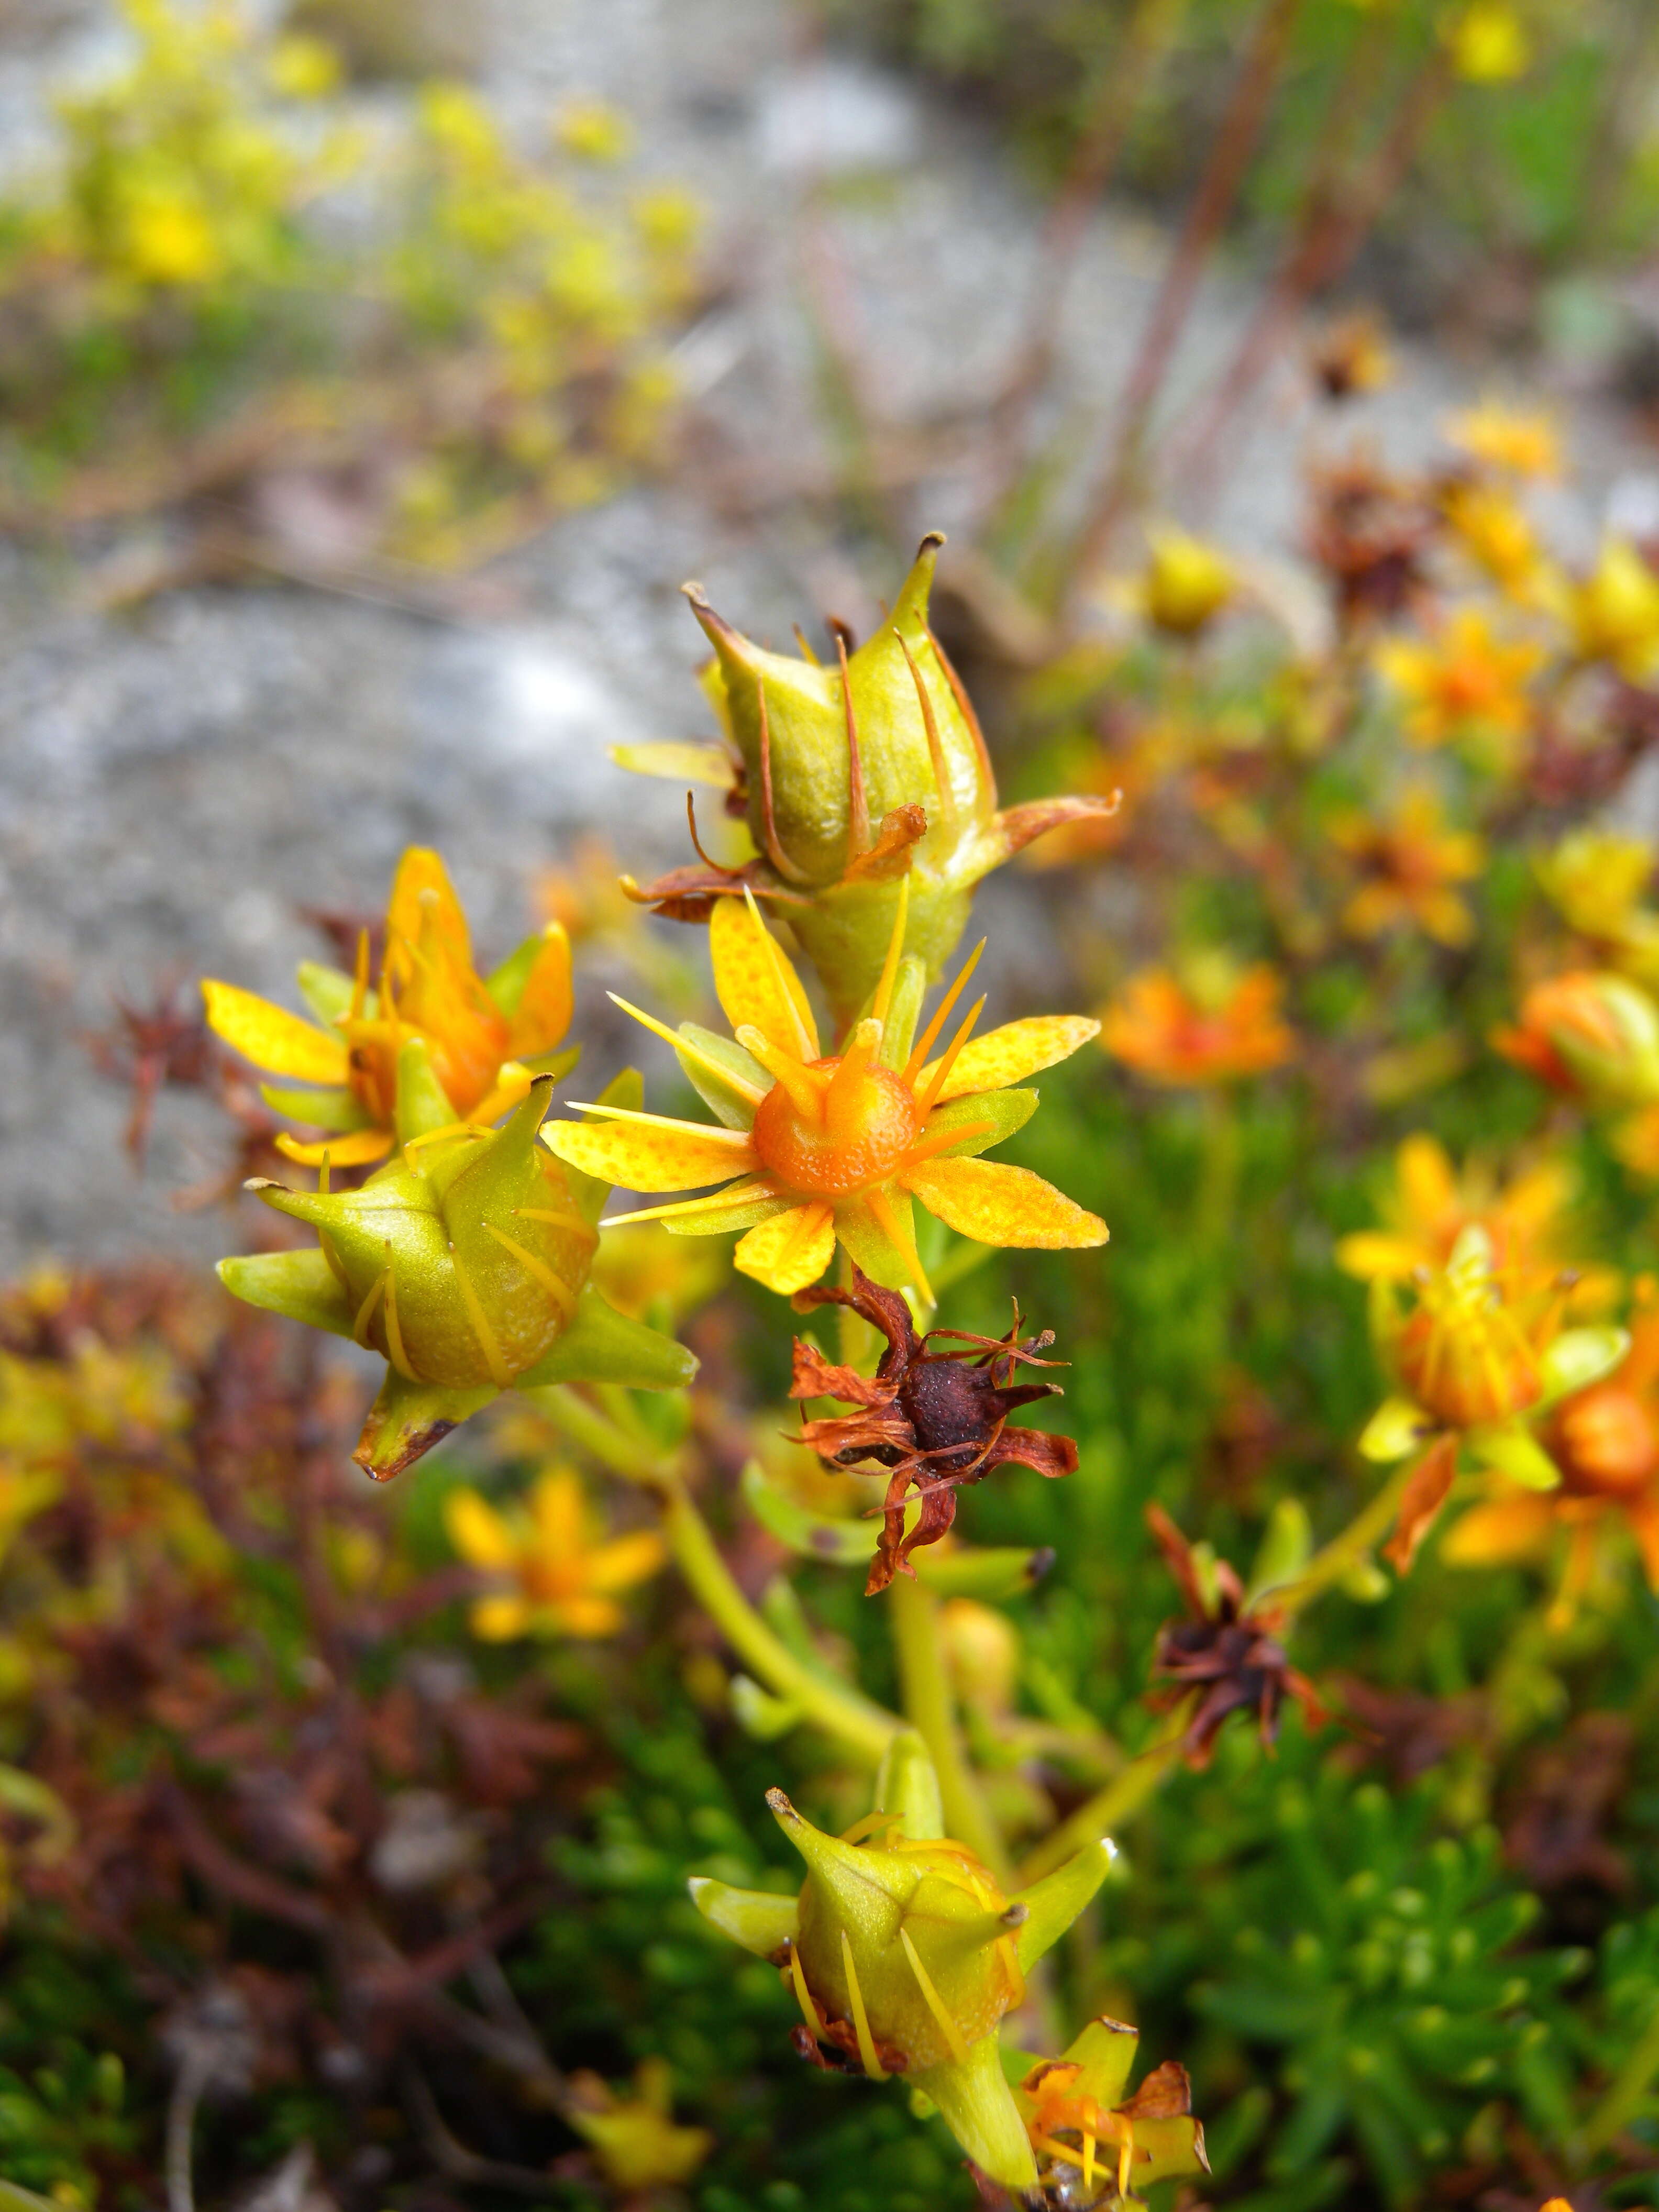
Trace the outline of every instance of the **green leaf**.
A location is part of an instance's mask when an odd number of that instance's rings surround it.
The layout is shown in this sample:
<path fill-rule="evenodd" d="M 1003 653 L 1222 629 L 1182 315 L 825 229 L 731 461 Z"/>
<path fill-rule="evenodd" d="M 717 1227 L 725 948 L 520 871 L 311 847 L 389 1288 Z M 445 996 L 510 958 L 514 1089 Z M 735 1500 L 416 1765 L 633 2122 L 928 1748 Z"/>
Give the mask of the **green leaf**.
<path fill-rule="evenodd" d="M 343 1133 L 370 1126 L 370 1117 L 348 1088 L 285 1087 L 262 1083 L 259 1096 L 272 1111 L 286 1119 L 331 1133 Z"/>
<path fill-rule="evenodd" d="M 676 1052 L 682 1071 L 705 1103 L 726 1127 L 747 1130 L 754 1124 L 757 1091 L 763 1096 L 774 1086 L 770 1074 L 737 1042 L 693 1023 L 681 1023 L 678 1032 L 690 1048 Z M 723 1081 L 721 1071 L 734 1080 Z"/>
<path fill-rule="evenodd" d="M 943 1149 L 938 1158 L 975 1157 L 1013 1134 L 1030 1119 L 1039 1103 L 1039 1094 L 1032 1089 L 1015 1089 L 965 1096 L 936 1109 L 927 1120 L 927 1133 L 930 1137 L 956 1127 L 977 1132 Z"/>
<path fill-rule="evenodd" d="M 1252 1602 L 1264 1592 L 1296 1580 L 1305 1568 L 1312 1553 L 1312 1530 L 1308 1511 L 1299 1498 L 1286 1496 L 1275 1502 L 1249 1575 L 1249 1602 Z"/>
<path fill-rule="evenodd" d="M 694 1354 L 666 1336 L 616 1311 L 591 1284 L 580 1295 L 574 1317 L 549 1352 L 518 1379 L 517 1388 L 531 1395 L 538 1388 L 574 1382 L 605 1382 L 636 1389 L 659 1390 L 682 1388 L 694 1378 L 699 1364 Z"/>
<path fill-rule="evenodd" d="M 1435 1427 L 1432 1419 L 1422 1407 L 1398 1396 L 1387 1398 L 1374 1413 L 1358 1439 L 1357 1448 L 1361 1455 L 1375 1463 L 1395 1462 L 1419 1449 Z"/>
<path fill-rule="evenodd" d="M 1518 1421 L 1483 1425 L 1465 1432 L 1464 1443 L 1468 1453 L 1478 1463 L 1494 1469 L 1517 1485 L 1535 1491 L 1549 1491 L 1559 1487 L 1561 1479 L 1559 1469 L 1545 1449 L 1525 1426 Z"/>
<path fill-rule="evenodd" d="M 335 968 L 314 962 L 303 962 L 297 970 L 297 986 L 308 1008 L 317 1020 L 330 1029 L 349 1012 L 355 986 L 353 977 Z M 377 996 L 372 992 L 367 994 L 363 1012 L 371 1017 L 377 1010 Z"/>
<path fill-rule="evenodd" d="M 1577 1328 L 1563 1332 L 1544 1350 L 1539 1363 L 1545 1386 L 1540 1405 L 1547 1406 L 1568 1395 L 1580 1391 L 1607 1377 L 1620 1363 L 1629 1351 L 1630 1339 L 1627 1331 L 1613 1326 Z"/>
<path fill-rule="evenodd" d="M 320 1249 L 315 1248 L 226 1258 L 217 1264 L 216 1273 L 229 1291 L 246 1303 L 347 1338 L 353 1336 L 354 1315 L 351 1304 Z"/>

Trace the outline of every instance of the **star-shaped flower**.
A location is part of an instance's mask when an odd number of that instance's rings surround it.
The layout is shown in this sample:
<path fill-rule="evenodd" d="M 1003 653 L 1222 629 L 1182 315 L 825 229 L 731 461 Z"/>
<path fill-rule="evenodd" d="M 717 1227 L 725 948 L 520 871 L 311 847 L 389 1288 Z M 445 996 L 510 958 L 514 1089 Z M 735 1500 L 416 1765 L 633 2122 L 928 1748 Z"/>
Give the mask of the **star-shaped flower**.
<path fill-rule="evenodd" d="M 1049 1249 L 1092 1248 L 1107 1241 L 1107 1226 L 1030 1171 L 977 1157 L 1021 1127 L 1036 1107 L 1036 1093 L 1008 1086 L 1067 1057 L 1097 1032 L 1088 1018 L 1048 1017 L 1018 1021 L 972 1040 L 981 998 L 935 1059 L 930 1057 L 980 955 L 970 956 L 919 1041 L 911 1043 L 924 984 L 921 962 L 902 955 L 907 902 L 902 895 L 884 969 L 869 1007 L 834 1054 L 823 1055 L 814 1017 L 797 974 L 750 898 L 723 900 L 709 920 L 715 988 L 735 1040 L 686 1024 L 676 1033 L 620 1000 L 625 1010 L 674 1046 L 685 1072 L 724 1127 L 582 1105 L 602 1120 L 549 1127 L 545 1141 L 567 1163 L 647 1194 L 720 1183 L 708 1195 L 614 1218 L 617 1221 L 662 1218 L 680 1235 L 746 1231 L 735 1251 L 735 1265 L 783 1296 L 801 1291 L 823 1273 L 838 1240 L 872 1279 L 932 1297 L 913 1234 L 913 1200 L 963 1236 L 991 1244 Z"/>

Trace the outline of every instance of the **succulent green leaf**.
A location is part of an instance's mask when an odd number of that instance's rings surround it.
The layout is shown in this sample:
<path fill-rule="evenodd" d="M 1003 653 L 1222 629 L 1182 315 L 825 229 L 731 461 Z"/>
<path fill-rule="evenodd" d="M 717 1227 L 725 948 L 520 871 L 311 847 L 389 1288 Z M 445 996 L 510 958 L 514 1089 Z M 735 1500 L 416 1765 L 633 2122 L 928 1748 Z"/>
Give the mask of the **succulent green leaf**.
<path fill-rule="evenodd" d="M 959 1142 L 944 1148 L 939 1157 L 975 1157 L 1007 1139 L 1029 1122 L 1039 1103 L 1039 1094 L 1031 1089 L 1012 1089 L 964 1096 L 936 1109 L 927 1121 L 928 1137 L 955 1127 L 969 1132 Z"/>
<path fill-rule="evenodd" d="M 1395 1462 L 1419 1449 L 1435 1426 L 1431 1417 L 1421 1407 L 1403 1397 L 1393 1396 L 1385 1400 L 1374 1413 L 1358 1439 L 1357 1448 L 1362 1456 L 1373 1462 L 1385 1464 Z"/>
<path fill-rule="evenodd" d="M 726 1127 L 746 1129 L 752 1126 L 756 1111 L 755 1092 L 763 1095 L 772 1087 L 773 1078 L 742 1046 L 732 1039 L 690 1022 L 680 1024 L 679 1034 L 693 1049 L 676 1054 L 685 1077 Z M 725 1070 L 734 1081 L 722 1081 L 720 1071 Z"/>
<path fill-rule="evenodd" d="M 745 1504 L 767 1531 L 799 1555 L 833 1564 L 866 1566 L 874 1552 L 877 1531 L 872 1524 L 856 1520 L 840 1521 L 815 1514 L 769 1483 L 759 1462 L 751 1459 L 743 1468 L 739 1484 Z"/>
<path fill-rule="evenodd" d="M 331 1028 L 349 1012 L 355 988 L 353 977 L 331 966 L 309 961 L 301 963 L 297 971 L 297 986 L 309 1010 L 319 1022 Z M 375 994 L 368 994 L 364 1011 L 370 1015 L 375 1011 Z"/>
<path fill-rule="evenodd" d="M 308 1249 L 226 1258 L 217 1263 L 216 1273 L 229 1291 L 247 1304 L 349 1339 L 353 1333 L 354 1313 L 349 1301 L 320 1249 Z"/>
<path fill-rule="evenodd" d="M 1464 1443 L 1470 1456 L 1480 1464 L 1496 1470 L 1510 1480 L 1528 1489 L 1542 1492 L 1558 1488 L 1562 1476 L 1554 1461 L 1530 1431 L 1518 1421 L 1485 1425 L 1465 1432 Z"/>
<path fill-rule="evenodd" d="M 1540 1365 L 1545 1386 L 1542 1403 L 1546 1405 L 1602 1381 L 1625 1358 L 1631 1346 L 1628 1332 L 1614 1326 L 1570 1328 L 1556 1337 L 1540 1356 Z"/>
<path fill-rule="evenodd" d="M 1110 1838 L 1101 1838 L 1017 1898 L 1027 1907 L 1029 1916 L 1016 1936 L 1016 1949 L 1021 1968 L 1026 1971 L 1043 1956 L 1069 1928 L 1096 1895 L 1117 1855 L 1117 1847 Z"/>
<path fill-rule="evenodd" d="M 913 1555 L 919 1582 L 939 1595 L 995 1599 L 1014 1595 L 1030 1589 L 1048 1571 L 1054 1559 L 1052 1548 L 1007 1547 L 975 1548 L 962 1546 L 948 1551 L 925 1549 Z"/>
<path fill-rule="evenodd" d="M 694 1876 L 687 1883 L 693 1902 L 704 1918 L 738 1944 L 763 1958 L 769 1958 L 796 1937 L 799 1928 L 799 1898 L 738 1888 L 709 1877 Z"/>
<path fill-rule="evenodd" d="M 989 2179 L 1014 2192 L 1034 2189 L 1038 2182 L 1035 2158 L 1015 2098 L 1003 2074 L 998 2038 L 993 2032 L 970 2047 L 966 2065 L 952 2062 L 918 2070 L 906 2078 L 934 2104 L 968 2157 Z"/>
<path fill-rule="evenodd" d="M 696 1374 L 699 1361 L 690 1351 L 643 1323 L 618 1313 L 591 1284 L 580 1294 L 574 1319 L 547 1353 L 520 1379 L 519 1387 L 528 1394 L 541 1387 L 574 1382 L 605 1382 L 636 1389 L 660 1390 L 685 1387 Z"/>
<path fill-rule="evenodd" d="M 875 1809 L 897 1814 L 907 1838 L 915 1842 L 939 1839 L 945 1834 L 941 1793 L 936 1769 L 919 1732 L 908 1729 L 896 1733 L 890 1741 L 878 1772 L 875 1789 Z"/>
<path fill-rule="evenodd" d="M 410 1036 L 401 1044 L 398 1058 L 393 1125 L 400 1146 L 417 1138 L 454 1125 L 459 1116 L 433 1069 L 428 1046 L 423 1036 Z"/>
<path fill-rule="evenodd" d="M 410 1382 L 389 1366 L 380 1389 L 367 1417 L 353 1458 L 377 1480 L 388 1480 L 414 1462 L 456 1427 L 500 1395 L 493 1385 L 460 1390 Z"/>

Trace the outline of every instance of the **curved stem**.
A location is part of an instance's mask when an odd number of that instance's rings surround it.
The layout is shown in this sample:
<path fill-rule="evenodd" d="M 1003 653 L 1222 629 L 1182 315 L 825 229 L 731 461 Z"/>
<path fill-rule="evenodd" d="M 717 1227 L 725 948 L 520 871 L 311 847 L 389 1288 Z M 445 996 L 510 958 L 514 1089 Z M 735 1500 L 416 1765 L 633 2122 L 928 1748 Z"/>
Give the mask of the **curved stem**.
<path fill-rule="evenodd" d="M 1397 1512 L 1404 1492 L 1419 1460 L 1415 1453 L 1399 1464 L 1379 1491 L 1347 1528 L 1320 1550 L 1297 1579 L 1273 1594 L 1274 1605 L 1291 1618 L 1311 1600 L 1343 1577 L 1386 1533 Z"/>
<path fill-rule="evenodd" d="M 903 1576 L 896 1577 L 886 1595 L 906 1716 L 924 1740 L 938 1774 L 947 1831 L 968 1845 L 1005 1887 L 1011 1874 L 1006 1846 L 967 1758 L 958 1729 L 940 1641 L 937 1598 L 915 1581 Z"/>
<path fill-rule="evenodd" d="M 1085 1847 L 1128 1820 L 1150 1800 L 1180 1756 L 1192 1701 L 1184 1699 L 1163 1735 L 1039 1844 L 1015 1871 L 1017 1887 L 1028 1887 Z"/>
<path fill-rule="evenodd" d="M 670 1551 L 690 1588 L 734 1650 L 774 1692 L 796 1708 L 803 1718 L 815 1723 L 875 1765 L 903 1723 L 872 1700 L 816 1673 L 786 1646 L 753 1608 L 732 1575 L 708 1527 L 677 1473 L 660 1482 L 664 1532 Z"/>
<path fill-rule="evenodd" d="M 1628 2054 L 1624 2063 L 1589 2117 L 1578 2142 L 1586 2159 L 1611 2144 L 1640 2111 L 1656 2076 L 1659 2075 L 1659 2008 Z"/>

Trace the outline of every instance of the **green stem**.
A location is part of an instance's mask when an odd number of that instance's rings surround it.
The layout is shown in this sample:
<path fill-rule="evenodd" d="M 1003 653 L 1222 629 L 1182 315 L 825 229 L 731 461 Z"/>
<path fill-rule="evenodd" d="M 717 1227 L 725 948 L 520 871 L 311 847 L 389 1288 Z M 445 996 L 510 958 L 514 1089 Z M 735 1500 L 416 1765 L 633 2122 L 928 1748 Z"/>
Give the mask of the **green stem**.
<path fill-rule="evenodd" d="M 872 1765 L 878 1764 L 902 1723 L 878 1705 L 817 1674 L 790 1651 L 749 1603 L 725 1563 L 711 1533 L 678 1477 L 673 1476 L 661 1483 L 664 1531 L 670 1550 L 689 1587 L 735 1651 L 776 1695 Z"/>
<path fill-rule="evenodd" d="M 957 1727 L 940 1640 L 937 1599 L 912 1578 L 899 1575 L 886 1594 L 905 1714 L 925 1741 L 938 1773 L 948 1832 L 967 1844 L 1006 1888 L 1011 1870 L 1005 1844 L 965 1754 Z"/>
<path fill-rule="evenodd" d="M 1237 1102 L 1225 1085 L 1215 1085 L 1205 1098 L 1201 1133 L 1200 1172 L 1195 1208 L 1195 1229 L 1199 1242 L 1217 1250 L 1225 1247 L 1232 1237 L 1240 1168 L 1240 1134 Z"/>
<path fill-rule="evenodd" d="M 1337 1582 L 1364 1557 L 1389 1528 L 1420 1455 L 1413 1454 L 1399 1465 L 1369 1504 L 1342 1532 L 1318 1552 L 1299 1577 L 1273 1595 L 1274 1606 L 1293 1618 L 1313 1599 Z"/>
<path fill-rule="evenodd" d="M 1659 2008 L 1588 2120 L 1579 2142 L 1586 2158 L 1608 2147 L 1638 2114 L 1659 2071 Z"/>
<path fill-rule="evenodd" d="M 781 1641 L 750 1604 L 732 1574 L 685 1485 L 683 1471 L 674 1454 L 657 1455 L 646 1438 L 637 1437 L 566 1385 L 534 1392 L 536 1401 L 577 1443 L 612 1472 L 654 1489 L 660 1503 L 664 1538 L 687 1584 L 735 1652 L 772 1692 L 874 1765 L 903 1723 L 876 1703 L 814 1671 Z"/>
<path fill-rule="evenodd" d="M 1038 1844 L 1015 1872 L 1016 1886 L 1026 1888 L 1089 1844 L 1104 1836 L 1133 1815 L 1152 1797 L 1179 1757 L 1190 1712 L 1190 1701 L 1183 1701 L 1162 1735 Z"/>

